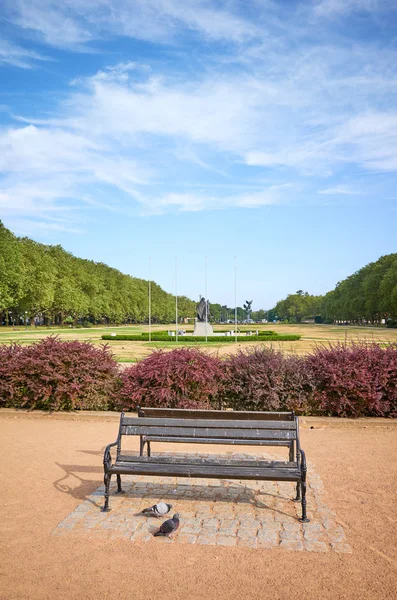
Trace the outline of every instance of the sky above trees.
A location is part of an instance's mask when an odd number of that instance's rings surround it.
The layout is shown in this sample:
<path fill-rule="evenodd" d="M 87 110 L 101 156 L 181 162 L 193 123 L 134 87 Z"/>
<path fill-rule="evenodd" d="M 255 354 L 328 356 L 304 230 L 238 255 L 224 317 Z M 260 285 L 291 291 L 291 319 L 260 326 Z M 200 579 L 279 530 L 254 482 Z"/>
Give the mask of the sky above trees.
<path fill-rule="evenodd" d="M 148 257 L 152 256 L 152 276 L 166 291 L 175 291 L 174 264 L 178 255 L 180 292 L 194 299 L 204 294 L 204 257 L 208 256 L 208 297 L 229 305 L 234 305 L 234 259 L 237 255 L 238 305 L 253 297 L 253 309 L 270 306 L 298 288 L 319 295 L 367 263 L 395 250 L 397 145 L 397 48 L 396 44 L 397 6 L 395 0 L 302 0 L 298 1 L 172 0 L 86 0 L 4 0 L 0 9 L 0 218 L 14 232 L 48 244 L 61 244 L 75 255 L 105 263 L 137 277 L 148 277 Z"/>

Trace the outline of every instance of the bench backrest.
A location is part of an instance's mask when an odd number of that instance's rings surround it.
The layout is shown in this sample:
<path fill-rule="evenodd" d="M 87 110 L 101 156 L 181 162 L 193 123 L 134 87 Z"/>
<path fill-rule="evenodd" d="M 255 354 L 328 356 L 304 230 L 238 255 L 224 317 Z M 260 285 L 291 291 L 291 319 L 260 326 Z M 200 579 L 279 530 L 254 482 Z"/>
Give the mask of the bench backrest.
<path fill-rule="evenodd" d="M 145 415 L 137 418 L 127 416 L 122 412 L 120 423 L 120 436 L 127 435 L 154 436 L 158 438 L 179 438 L 241 440 L 291 441 L 297 439 L 298 433 L 298 423 L 294 413 L 284 413 L 285 419 L 279 418 L 283 413 L 263 413 L 219 411 L 185 411 L 181 409 L 165 409 L 173 411 L 172 416 L 159 416 L 158 412 L 146 417 L 146 408 L 140 411 Z M 163 409 L 149 409 L 159 411 Z M 179 410 L 176 417 L 175 410 Z M 278 418 L 272 418 L 276 414 Z M 258 418 L 259 414 L 263 418 Z M 228 414 L 227 418 L 223 417 Z"/>
<path fill-rule="evenodd" d="M 229 420 L 260 420 L 283 421 L 295 421 L 295 416 L 294 412 L 239 411 L 223 410 L 200 410 L 190 409 L 158 408 L 138 407 L 138 417 L 150 417 L 194 419 L 219 419 L 224 421 Z"/>

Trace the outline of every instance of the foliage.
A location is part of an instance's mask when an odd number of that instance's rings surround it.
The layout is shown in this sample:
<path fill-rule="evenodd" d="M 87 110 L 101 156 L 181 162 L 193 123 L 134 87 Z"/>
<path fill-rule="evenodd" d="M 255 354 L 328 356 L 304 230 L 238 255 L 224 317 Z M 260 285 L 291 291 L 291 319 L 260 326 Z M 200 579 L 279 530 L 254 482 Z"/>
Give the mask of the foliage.
<path fill-rule="evenodd" d="M 262 330 L 264 331 L 259 331 L 258 335 L 261 336 L 271 336 L 278 335 L 277 332 L 270 330 Z"/>
<path fill-rule="evenodd" d="M 120 408 L 127 409 L 134 409 L 138 406 L 192 408 L 210 408 L 217 400 L 221 391 L 224 372 L 222 362 L 218 358 L 202 353 L 196 349 L 181 348 L 168 353 L 161 350 L 154 352 L 147 358 L 125 370 L 122 374 L 122 382 L 121 399 L 119 403 Z"/>
<path fill-rule="evenodd" d="M 49 337 L 28 347 L 18 344 L 0 345 L 0 405 L 55 410 L 120 408 L 135 409 L 137 405 L 202 408 L 223 406 L 238 410 L 295 410 L 297 414 L 334 415 L 344 417 L 375 416 L 397 417 L 397 343 L 382 347 L 375 344 L 340 344 L 318 347 L 313 354 L 305 357 L 286 356 L 272 348 L 263 346 L 228 357 L 224 360 L 202 353 L 197 349 L 177 348 L 170 352 L 158 351 L 124 371 L 120 378 L 117 364 L 107 346 L 97 348 L 87 343 L 61 341 L 56 337 Z"/>
<path fill-rule="evenodd" d="M 309 409 L 312 391 L 311 373 L 305 368 L 305 359 L 297 357 L 285 357 L 282 353 L 271 348 L 263 347 L 252 352 L 245 352 L 241 351 L 236 355 L 229 356 L 226 365 L 226 375 L 224 387 L 224 401 L 225 405 L 236 410 L 272 411 L 295 410 L 297 414 L 305 414 Z"/>
<path fill-rule="evenodd" d="M 97 348 L 89 344 L 75 341 L 63 342 L 56 337 L 48 337 L 35 344 L 26 347 L 16 344 L 10 346 L 0 345 L 0 403 L 5 406 L 58 410 L 82 409 L 91 410 L 105 409 L 112 406 L 115 399 L 119 384 L 118 366 L 107 346 Z"/>
<path fill-rule="evenodd" d="M 313 354 L 307 357 L 306 364 L 314 383 L 313 406 L 318 414 L 322 414 L 346 417 L 375 416 L 397 416 L 397 344 L 392 344 L 383 349 L 376 344 L 357 343 L 348 345 L 339 343 L 325 347 L 318 347 Z"/>
<path fill-rule="evenodd" d="M 237 335 L 237 342 L 249 342 L 280 341 L 298 341 L 302 336 L 293 334 L 282 335 L 270 333 L 266 335 Z M 189 342 L 227 343 L 234 343 L 236 340 L 236 336 L 207 336 L 207 340 L 205 336 L 178 336 L 178 343 Z M 142 333 L 144 334 L 131 335 L 127 334 L 107 335 L 102 335 L 102 340 L 111 341 L 149 341 L 149 333 Z M 162 334 L 152 333 L 151 336 L 151 341 L 165 341 L 176 343 L 176 336 L 170 336 Z"/>
<path fill-rule="evenodd" d="M 290 294 L 287 298 L 278 302 L 275 307 L 267 312 L 267 319 L 272 320 L 277 318 L 283 321 L 287 319 L 289 323 L 298 322 L 306 318 L 316 318 L 316 322 L 331 323 L 335 321 L 365 323 L 381 323 L 383 319 L 388 323 L 397 320 L 397 253 L 380 257 L 377 261 L 365 266 L 358 271 L 337 284 L 335 288 L 324 296 L 311 296 L 306 292 L 299 290 L 294 294 Z"/>
<path fill-rule="evenodd" d="M 325 295 L 323 301 L 322 314 L 324 318 L 343 321 L 347 320 L 360 322 L 380 323 L 382 319 L 397 319 L 397 253 L 381 257 L 375 262 L 369 264 L 344 280 L 338 283 L 334 290 Z"/>
<path fill-rule="evenodd" d="M 46 324 L 81 323 L 107 323 L 143 322 L 148 320 L 148 282 L 126 275 L 104 264 L 78 258 L 67 252 L 60 246 L 47 246 L 33 241 L 27 238 L 17 238 L 0 223 L 0 323 L 18 325 L 37 316 Z M 155 282 L 151 283 L 151 304 L 152 322 L 172 322 L 175 314 L 175 297 L 161 289 Z M 196 312 L 196 303 L 181 295 L 178 299 L 179 313 L 186 317 L 194 317 Z"/>
<path fill-rule="evenodd" d="M 302 290 L 298 290 L 295 294 L 288 295 L 286 299 L 279 301 L 275 306 L 274 311 L 278 318 L 283 321 L 288 320 L 289 323 L 299 322 L 307 318 L 312 318 L 320 312 L 321 308 L 321 302 L 322 298 L 319 296 L 312 296 Z"/>

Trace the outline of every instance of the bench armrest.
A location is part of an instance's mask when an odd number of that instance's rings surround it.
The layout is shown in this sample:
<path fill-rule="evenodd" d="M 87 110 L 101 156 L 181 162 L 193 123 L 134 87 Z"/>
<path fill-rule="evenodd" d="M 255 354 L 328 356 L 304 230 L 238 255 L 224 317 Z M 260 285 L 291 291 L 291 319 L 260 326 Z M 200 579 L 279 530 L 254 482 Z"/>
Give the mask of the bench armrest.
<path fill-rule="evenodd" d="M 106 446 L 104 453 L 103 463 L 104 465 L 105 471 L 109 468 L 111 467 L 112 461 L 110 449 L 112 447 L 117 446 L 118 442 L 118 439 L 117 441 Z"/>

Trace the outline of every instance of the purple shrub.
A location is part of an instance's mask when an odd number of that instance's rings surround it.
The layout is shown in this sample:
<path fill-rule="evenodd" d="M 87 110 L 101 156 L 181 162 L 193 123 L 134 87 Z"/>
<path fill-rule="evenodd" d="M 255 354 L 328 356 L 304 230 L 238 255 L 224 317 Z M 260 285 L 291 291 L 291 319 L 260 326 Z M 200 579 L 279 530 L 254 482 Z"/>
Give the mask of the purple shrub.
<path fill-rule="evenodd" d="M 161 350 L 154 352 L 147 358 L 125 370 L 122 374 L 122 384 L 120 408 L 129 409 L 134 409 L 138 406 L 180 408 L 210 408 L 217 404 L 222 387 L 223 374 L 222 361 L 216 357 L 205 354 L 196 349 L 181 348 L 167 353 Z"/>
<path fill-rule="evenodd" d="M 315 384 L 314 399 L 315 413 L 320 414 L 347 417 L 374 416 L 397 416 L 397 345 L 393 344 L 383 349 L 378 344 L 357 343 L 348 345 L 339 343 L 326 347 L 319 347 L 306 359 L 307 365 Z"/>
<path fill-rule="evenodd" d="M 23 347 L 17 344 L 9 346 L 0 346 L 0 401 L 3 406 L 9 406 L 56 410 L 84 409 L 89 410 L 99 410 L 113 406 L 119 384 L 118 366 L 108 348 L 104 346 L 98 348 L 86 343 L 74 341 L 64 342 L 55 337 L 48 337 L 35 344 Z"/>
<path fill-rule="evenodd" d="M 312 390 L 310 374 L 307 370 L 304 359 L 297 357 L 286 357 L 280 352 L 268 347 L 262 347 L 249 352 L 240 351 L 238 354 L 230 356 L 226 364 L 226 376 L 224 397 L 225 405 L 236 410 L 273 411 L 294 410 L 299 414 L 303 414 L 308 411 Z"/>

